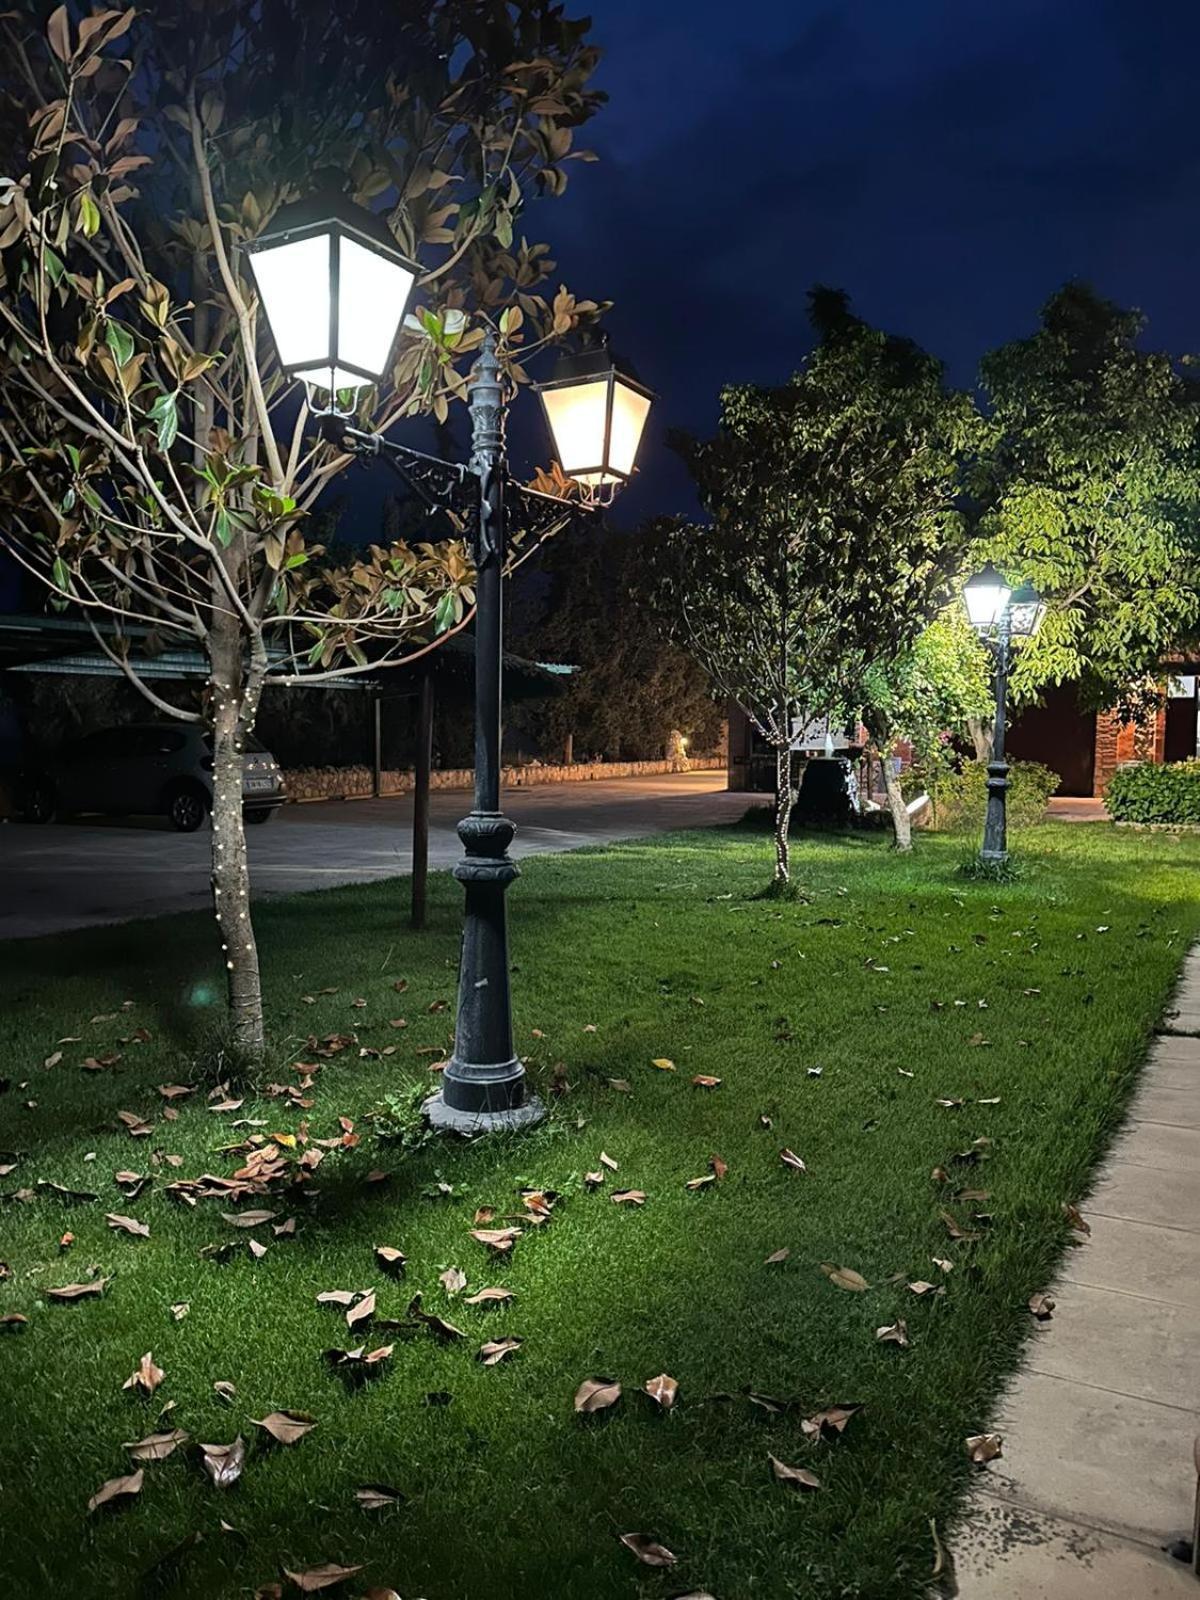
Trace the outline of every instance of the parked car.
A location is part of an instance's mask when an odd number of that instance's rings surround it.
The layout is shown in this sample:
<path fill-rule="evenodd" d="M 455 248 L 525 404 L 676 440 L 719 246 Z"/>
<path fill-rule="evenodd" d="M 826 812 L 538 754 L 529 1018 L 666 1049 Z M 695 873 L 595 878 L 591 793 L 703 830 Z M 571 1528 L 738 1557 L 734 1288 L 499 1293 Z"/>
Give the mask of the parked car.
<path fill-rule="evenodd" d="M 166 723 L 129 725 L 88 734 L 66 748 L 58 758 L 25 776 L 21 786 L 21 812 L 28 822 L 46 822 L 72 814 L 163 815 L 178 832 L 196 831 L 211 811 L 213 799 L 213 760 L 211 738 L 196 726 Z M 253 737 L 247 739 L 243 756 L 243 813 L 247 823 L 266 823 L 284 800 L 282 773 L 270 752 Z"/>

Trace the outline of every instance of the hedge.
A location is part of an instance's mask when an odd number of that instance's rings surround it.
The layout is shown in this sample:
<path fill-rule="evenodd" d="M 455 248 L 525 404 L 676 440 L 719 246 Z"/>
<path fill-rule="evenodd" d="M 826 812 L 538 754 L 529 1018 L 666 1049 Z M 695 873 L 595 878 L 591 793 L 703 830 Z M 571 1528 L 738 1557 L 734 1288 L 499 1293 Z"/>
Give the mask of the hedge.
<path fill-rule="evenodd" d="M 1105 797 L 1109 813 L 1115 821 L 1149 824 L 1200 825 L 1200 759 L 1162 764 L 1145 762 L 1119 767 L 1108 782 Z"/>
<path fill-rule="evenodd" d="M 936 828 L 951 831 L 982 828 L 987 798 L 987 769 L 985 763 L 969 762 L 958 772 L 939 779 L 931 796 L 934 804 L 933 823 Z M 1042 820 L 1049 799 L 1058 788 L 1061 780 L 1058 774 L 1040 763 L 1019 761 L 1010 764 L 1007 812 L 1009 825 L 1017 828 L 1031 826 Z"/>

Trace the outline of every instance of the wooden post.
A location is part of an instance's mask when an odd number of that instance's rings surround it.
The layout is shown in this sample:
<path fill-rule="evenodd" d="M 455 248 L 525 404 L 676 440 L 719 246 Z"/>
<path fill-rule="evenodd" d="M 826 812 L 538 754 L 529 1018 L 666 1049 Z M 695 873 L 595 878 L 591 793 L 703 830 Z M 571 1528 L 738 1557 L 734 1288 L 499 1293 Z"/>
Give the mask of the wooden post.
<path fill-rule="evenodd" d="M 424 928 L 426 919 L 429 829 L 429 801 L 435 697 L 432 673 L 426 672 L 421 681 L 415 766 L 411 890 L 411 925 L 416 929 Z"/>
<path fill-rule="evenodd" d="M 373 703 L 374 723 L 373 752 L 373 796 L 378 799 L 381 795 L 382 753 L 381 718 L 382 694 L 376 689 Z"/>
<path fill-rule="evenodd" d="M 573 750 L 574 742 L 574 734 L 573 731 L 566 733 L 564 740 L 563 757 L 563 764 L 569 766 L 573 764 L 574 754 Z"/>

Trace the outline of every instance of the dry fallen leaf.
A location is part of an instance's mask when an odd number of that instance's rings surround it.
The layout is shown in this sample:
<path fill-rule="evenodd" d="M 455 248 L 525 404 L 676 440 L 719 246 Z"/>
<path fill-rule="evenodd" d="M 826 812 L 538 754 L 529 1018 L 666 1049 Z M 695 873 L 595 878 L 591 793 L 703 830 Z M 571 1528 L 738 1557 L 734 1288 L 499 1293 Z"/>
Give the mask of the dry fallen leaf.
<path fill-rule="evenodd" d="M 1090 1225 L 1086 1222 L 1078 1208 L 1074 1204 L 1064 1203 L 1063 1210 L 1070 1226 L 1076 1230 L 1088 1235 L 1091 1231 Z"/>
<path fill-rule="evenodd" d="M 156 1461 L 166 1459 L 182 1444 L 188 1440 L 190 1434 L 180 1429 L 150 1434 L 138 1442 L 125 1442 L 124 1448 L 138 1461 Z"/>
<path fill-rule="evenodd" d="M 240 1228 L 254 1228 L 273 1221 L 279 1213 L 265 1210 L 252 1210 L 240 1213 L 222 1213 L 222 1218 L 232 1226 Z"/>
<path fill-rule="evenodd" d="M 289 1411 L 276 1411 L 261 1419 L 251 1419 L 255 1425 L 263 1429 L 280 1444 L 289 1445 L 296 1443 L 317 1425 L 316 1419 L 305 1413 Z"/>
<path fill-rule="evenodd" d="M 403 1276 L 406 1265 L 406 1256 L 401 1250 L 388 1246 L 376 1246 L 374 1254 L 377 1264 L 384 1270 L 397 1276 Z"/>
<path fill-rule="evenodd" d="M 230 1445 L 200 1444 L 204 1468 L 215 1487 L 221 1489 L 229 1487 L 240 1477 L 245 1461 L 245 1443 L 240 1433 Z"/>
<path fill-rule="evenodd" d="M 448 1295 L 453 1296 L 467 1286 L 467 1276 L 458 1267 L 449 1267 L 439 1275 L 439 1281 Z"/>
<path fill-rule="evenodd" d="M 816 1438 L 825 1430 L 841 1435 L 850 1419 L 862 1409 L 861 1404 L 848 1404 L 840 1406 L 832 1406 L 801 1420 L 801 1430 L 807 1437 Z"/>
<path fill-rule="evenodd" d="M 778 1264 L 787 1260 L 790 1256 L 790 1247 L 784 1247 L 777 1250 L 767 1257 L 764 1264 Z"/>
<path fill-rule="evenodd" d="M 165 1372 L 154 1363 L 151 1352 L 147 1352 L 142 1357 L 136 1369 L 122 1385 L 123 1389 L 141 1391 L 148 1395 L 153 1394 L 165 1377 Z"/>
<path fill-rule="evenodd" d="M 948 1274 L 953 1271 L 954 1265 L 953 1261 L 947 1258 L 932 1257 L 931 1260 L 943 1273 Z"/>
<path fill-rule="evenodd" d="M 819 1479 L 811 1472 L 806 1469 L 789 1465 L 769 1453 L 768 1458 L 774 1477 L 778 1481 L 809 1489 L 817 1489 L 821 1487 Z"/>
<path fill-rule="evenodd" d="M 672 1377 L 664 1373 L 648 1380 L 643 1386 L 644 1392 L 664 1410 L 674 1406 L 678 1391 L 678 1382 Z"/>
<path fill-rule="evenodd" d="M 652 1058 L 651 1065 L 660 1070 L 667 1071 L 672 1071 L 676 1070 L 674 1061 L 669 1058 Z"/>
<path fill-rule="evenodd" d="M 402 1492 L 389 1486 L 380 1484 L 366 1484 L 355 1490 L 355 1501 L 365 1509 L 378 1510 L 404 1503 L 405 1497 Z"/>
<path fill-rule="evenodd" d="M 521 1236 L 522 1230 L 518 1227 L 514 1226 L 500 1229 L 469 1229 L 470 1237 L 499 1253 L 505 1253 L 511 1249 L 516 1239 Z"/>
<path fill-rule="evenodd" d="M 524 1341 L 519 1337 L 511 1336 L 497 1340 L 486 1342 L 478 1351 L 478 1359 L 486 1366 L 495 1366 L 519 1349 Z"/>
<path fill-rule="evenodd" d="M 942 1221 L 950 1238 L 964 1242 L 971 1242 L 976 1241 L 982 1236 L 978 1233 L 963 1229 L 961 1225 L 949 1211 L 942 1210 L 939 1214 Z"/>
<path fill-rule="evenodd" d="M 89 1513 L 120 1498 L 128 1498 L 138 1495 L 141 1491 L 144 1479 L 144 1471 L 140 1468 L 132 1474 L 108 1480 L 88 1499 L 87 1508 Z"/>
<path fill-rule="evenodd" d="M 236 1393 L 235 1385 L 228 1380 L 218 1380 L 213 1383 L 213 1390 L 221 1400 L 231 1405 Z"/>
<path fill-rule="evenodd" d="M 720 1086 L 722 1081 L 720 1077 L 699 1074 L 692 1077 L 692 1086 L 707 1089 L 714 1089 Z"/>
<path fill-rule="evenodd" d="M 902 1319 L 898 1319 L 893 1325 L 885 1325 L 877 1328 L 875 1335 L 876 1340 L 880 1342 L 891 1342 L 902 1348 L 908 1348 L 910 1343 L 908 1335 L 907 1323 Z"/>
<path fill-rule="evenodd" d="M 600 1165 L 615 1173 L 618 1169 L 618 1164 L 616 1160 L 602 1150 L 599 1157 Z"/>
<path fill-rule="evenodd" d="M 870 1289 L 870 1284 L 854 1269 L 823 1263 L 820 1270 L 837 1286 L 846 1290 L 861 1292 Z"/>
<path fill-rule="evenodd" d="M 908 1283 L 907 1287 L 915 1296 L 922 1297 L 929 1294 L 945 1294 L 945 1285 L 936 1285 L 924 1280 L 918 1280 Z"/>
<path fill-rule="evenodd" d="M 780 1160 L 786 1165 L 803 1173 L 808 1172 L 805 1162 L 790 1149 L 786 1148 L 780 1151 Z"/>
<path fill-rule="evenodd" d="M 620 1383 L 606 1378 L 589 1378 L 580 1385 L 574 1397 L 574 1409 L 576 1413 L 589 1414 L 606 1409 L 616 1403 L 622 1392 Z"/>
<path fill-rule="evenodd" d="M 361 1322 L 369 1320 L 374 1314 L 376 1307 L 376 1296 L 374 1290 L 370 1290 L 355 1304 L 345 1311 L 345 1319 L 347 1326 L 352 1328 Z"/>
<path fill-rule="evenodd" d="M 1047 1293 L 1035 1293 L 1028 1302 L 1028 1308 L 1035 1318 L 1041 1321 L 1047 1321 L 1051 1319 L 1056 1303 L 1054 1297 Z"/>
<path fill-rule="evenodd" d="M 293 1582 L 300 1591 L 307 1593 L 317 1592 L 341 1583 L 363 1569 L 361 1564 L 353 1566 L 341 1566 L 335 1563 L 325 1563 L 319 1566 L 299 1572 L 284 1568 L 285 1575 Z"/>
<path fill-rule="evenodd" d="M 690 1191 L 698 1190 L 713 1185 L 718 1181 L 715 1172 L 708 1173 L 686 1181 L 685 1188 Z"/>
<path fill-rule="evenodd" d="M 621 1205 L 631 1205 L 639 1207 L 643 1205 L 647 1197 L 644 1191 L 633 1189 L 614 1191 L 610 1197 L 612 1202 Z M 707 1182 L 712 1175 L 700 1181 Z"/>
<path fill-rule="evenodd" d="M 987 1433 L 968 1437 L 965 1442 L 967 1452 L 970 1460 L 977 1465 L 982 1465 L 1002 1455 L 1002 1436 L 996 1433 Z"/>
<path fill-rule="evenodd" d="M 494 1287 L 488 1287 L 465 1299 L 462 1304 L 473 1306 L 485 1304 L 503 1304 L 514 1298 L 514 1291 L 506 1288 Z"/>
<path fill-rule="evenodd" d="M 108 1226 L 115 1231 L 122 1231 L 132 1235 L 149 1238 L 150 1234 L 149 1226 L 133 1218 L 119 1214 L 106 1214 L 105 1220 Z"/>
<path fill-rule="evenodd" d="M 627 1533 L 619 1536 L 621 1542 L 644 1564 L 654 1567 L 666 1567 L 675 1564 L 677 1558 L 671 1551 L 648 1535 L 640 1533 Z"/>

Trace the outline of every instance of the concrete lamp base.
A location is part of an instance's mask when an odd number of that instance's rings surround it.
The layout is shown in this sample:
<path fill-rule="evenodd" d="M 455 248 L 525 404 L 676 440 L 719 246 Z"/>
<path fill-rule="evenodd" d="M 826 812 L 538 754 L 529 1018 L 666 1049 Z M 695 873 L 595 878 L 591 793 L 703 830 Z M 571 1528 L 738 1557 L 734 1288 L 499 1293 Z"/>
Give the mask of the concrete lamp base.
<path fill-rule="evenodd" d="M 456 1133 L 469 1138 L 495 1132 L 517 1132 L 533 1126 L 546 1118 L 546 1107 L 537 1096 L 530 1096 L 519 1106 L 492 1111 L 476 1111 L 455 1108 L 447 1104 L 440 1090 L 423 1104 L 422 1113 L 433 1129 Z"/>

